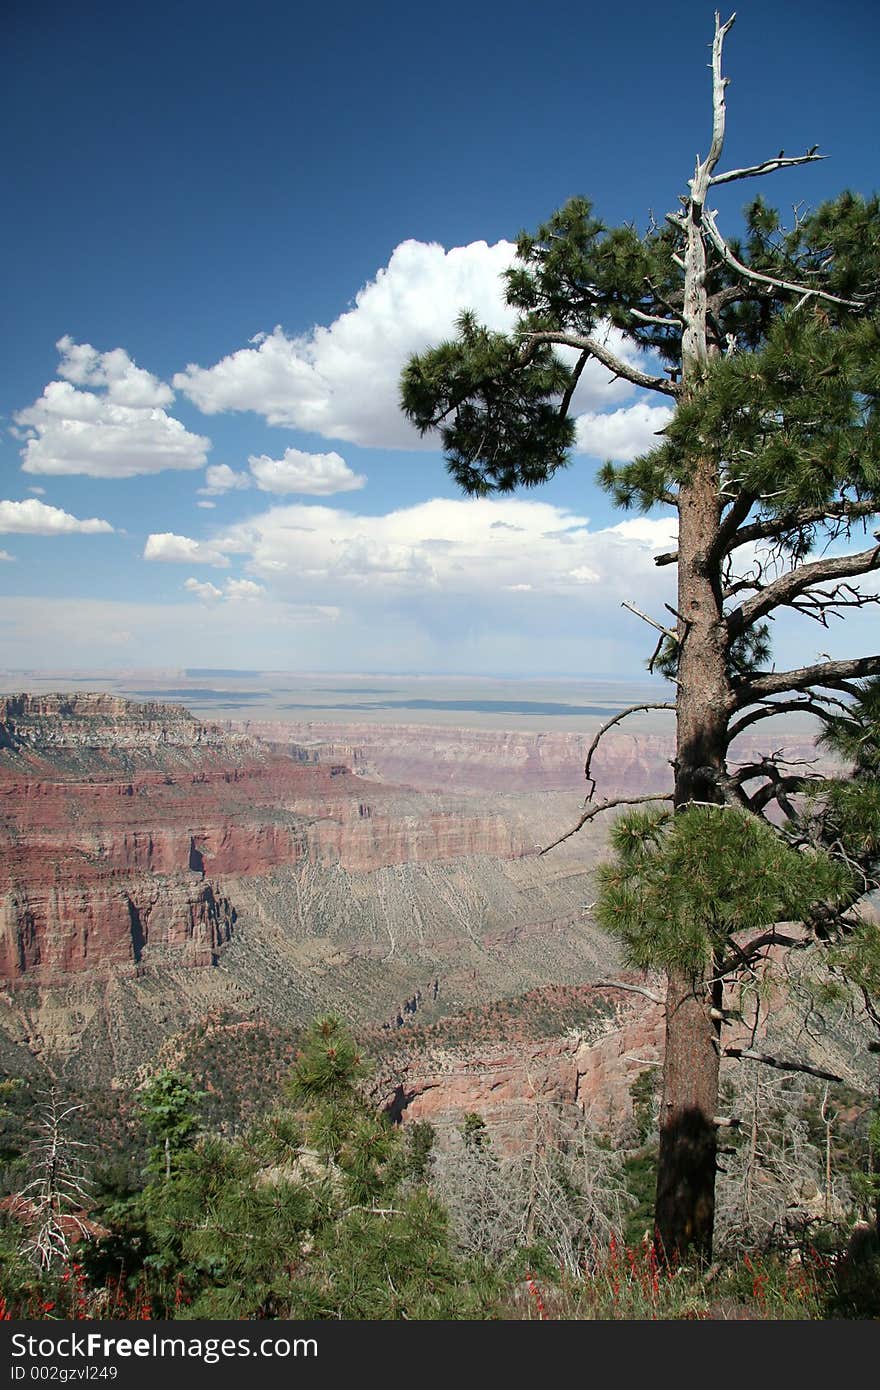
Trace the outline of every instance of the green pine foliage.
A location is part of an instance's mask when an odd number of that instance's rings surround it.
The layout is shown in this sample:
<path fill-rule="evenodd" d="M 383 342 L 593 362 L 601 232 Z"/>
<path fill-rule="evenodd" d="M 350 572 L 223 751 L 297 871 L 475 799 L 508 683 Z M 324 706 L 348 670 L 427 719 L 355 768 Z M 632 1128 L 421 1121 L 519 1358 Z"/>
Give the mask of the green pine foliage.
<path fill-rule="evenodd" d="M 794 850 L 760 819 L 732 806 L 690 806 L 677 814 L 655 809 L 631 812 L 616 819 L 611 831 L 612 858 L 598 868 L 597 922 L 623 944 L 629 962 L 639 968 L 684 971 L 699 977 L 725 951 L 731 935 L 786 920 L 801 919 L 818 899 L 834 901 L 845 896 L 852 883 L 846 866 L 813 849 Z"/>
<path fill-rule="evenodd" d="M 790 544 L 804 554 L 820 530 L 795 522 L 798 507 L 878 497 L 878 324 L 871 311 L 880 300 L 880 201 L 845 192 L 786 232 L 776 211 L 757 198 L 745 210 L 746 236 L 728 244 L 752 270 L 859 296 L 861 313 L 813 300 L 802 304 L 783 291 L 734 295 L 741 282 L 736 271 L 716 259 L 707 276 L 707 293 L 722 297 L 711 330 L 724 351 L 714 359 L 698 392 L 679 403 L 658 448 L 626 465 L 607 463 L 598 478 L 620 506 L 647 510 L 674 499 L 677 487 L 689 477 L 693 457 L 718 457 L 724 487 L 754 496 L 757 512 L 778 520 L 792 516 Z M 574 197 L 533 234 L 519 234 L 516 262 L 506 275 L 506 298 L 520 316 L 510 336 L 488 331 L 467 311 L 458 320 L 456 338 L 410 359 L 401 379 L 401 406 L 421 431 L 439 430 L 450 473 L 467 493 L 480 494 L 536 485 L 567 464 L 575 434 L 566 407 L 584 361 L 568 367 L 546 342 L 528 339 L 531 332 L 586 339 L 605 321 L 621 329 L 633 346 L 650 351 L 667 364 L 671 381 L 681 368 L 681 332 L 670 307 L 680 301 L 681 275 L 674 261 L 675 233 L 669 226 L 640 233 L 631 225 L 608 228 L 595 218 L 589 200 Z M 647 324 L 638 314 L 663 321 Z"/>
<path fill-rule="evenodd" d="M 148 1170 L 152 1173 L 169 1175 L 192 1144 L 199 1129 L 198 1106 L 204 1094 L 197 1091 L 193 1077 L 165 1067 L 152 1077 L 140 1093 L 139 1110 L 150 1141 L 148 1152 Z"/>
<path fill-rule="evenodd" d="M 422 434 L 439 427 L 449 459 L 449 470 L 461 488 L 473 495 L 513 491 L 517 486 L 531 487 L 542 483 L 567 463 L 567 453 L 574 442 L 574 425 L 559 416 L 556 401 L 569 385 L 570 375 L 550 348 L 536 349 L 525 366 L 520 364 L 520 344 L 479 325 L 472 314 L 465 311 L 456 322 L 460 340 L 443 344 L 409 363 L 404 374 L 404 389 L 408 412 Z M 488 453 L 485 442 L 491 432 L 493 443 Z"/>
<path fill-rule="evenodd" d="M 142 1090 L 141 1119 L 151 1140 L 144 1189 L 101 1212 L 111 1234 L 95 1242 L 87 1253 L 87 1267 L 96 1280 L 146 1289 L 153 1315 L 174 1318 L 447 1318 L 488 1316 L 492 1306 L 493 1277 L 486 1269 L 455 1254 L 445 1214 L 426 1185 L 433 1135 L 428 1126 L 415 1126 L 405 1136 L 367 1101 L 357 1087 L 365 1067 L 353 1039 L 337 1019 L 323 1017 L 307 1033 L 286 1086 L 288 1103 L 262 1116 L 234 1139 L 199 1132 L 198 1094 L 191 1079 L 165 1069 Z"/>

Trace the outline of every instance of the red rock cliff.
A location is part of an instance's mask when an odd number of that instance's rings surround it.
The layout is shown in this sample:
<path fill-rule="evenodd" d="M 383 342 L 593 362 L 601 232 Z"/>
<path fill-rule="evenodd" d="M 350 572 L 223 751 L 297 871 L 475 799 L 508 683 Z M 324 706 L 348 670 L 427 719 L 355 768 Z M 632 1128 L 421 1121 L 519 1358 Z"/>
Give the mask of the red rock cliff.
<path fill-rule="evenodd" d="M 52 982 L 71 972 L 157 960 L 161 951 L 175 953 L 178 964 L 209 964 L 234 928 L 234 881 L 303 861 L 360 870 L 476 855 L 513 856 L 524 850 L 501 816 L 480 817 L 454 802 L 437 811 L 386 786 L 372 786 L 337 764 L 315 764 L 272 753 L 253 740 L 201 724 L 179 706 L 137 705 L 109 696 L 19 696 L 0 701 L 0 978 Z"/>

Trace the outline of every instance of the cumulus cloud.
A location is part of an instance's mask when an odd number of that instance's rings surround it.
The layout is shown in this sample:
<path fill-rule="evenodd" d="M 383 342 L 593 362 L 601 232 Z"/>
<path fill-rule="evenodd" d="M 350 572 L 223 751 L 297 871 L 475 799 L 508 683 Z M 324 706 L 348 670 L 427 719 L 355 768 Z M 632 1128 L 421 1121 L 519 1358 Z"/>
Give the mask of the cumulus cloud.
<path fill-rule="evenodd" d="M 325 593 L 338 602 L 365 594 L 445 601 L 453 596 L 483 605 L 492 602 L 493 594 L 521 589 L 526 565 L 530 589 L 581 603 L 587 589 L 626 595 L 648 573 L 656 586 L 653 553 L 674 543 L 675 529 L 673 521 L 636 518 L 605 528 L 592 529 L 588 519 L 549 503 L 513 498 L 436 499 L 380 516 L 360 515 L 320 505 L 294 504 L 278 507 L 231 528 L 214 544 L 247 556 L 249 568 L 270 582 L 274 592 Z"/>
<path fill-rule="evenodd" d="M 633 404 L 608 413 L 586 412 L 577 418 L 576 451 L 603 459 L 627 462 L 657 446 L 659 442 L 658 435 L 672 419 L 673 411 L 669 407 L 649 405 L 644 399 Z"/>
<path fill-rule="evenodd" d="M 209 582 L 200 581 L 191 576 L 185 582 L 182 588 L 204 601 L 215 602 L 225 597 L 234 600 L 252 600 L 265 594 L 265 587 L 249 579 L 228 579 L 222 589 Z"/>
<path fill-rule="evenodd" d="M 206 616 L 238 607 L 260 617 L 304 606 L 315 613 L 331 610 L 339 615 L 324 643 L 297 650 L 297 659 L 332 665 L 341 658 L 363 668 L 460 670 L 589 669 L 599 672 L 638 671 L 646 651 L 644 625 L 620 614 L 625 599 L 664 619 L 663 601 L 674 601 L 674 573 L 654 566 L 654 555 L 675 545 L 675 521 L 633 517 L 611 526 L 596 526 L 582 513 L 530 498 L 434 499 L 379 515 L 359 514 L 319 502 L 279 503 L 198 543 L 214 556 L 235 557 L 249 576 L 202 588 L 197 578 L 184 586 Z M 196 550 L 181 548 L 181 538 L 162 539 L 162 558 L 190 559 Z"/>
<path fill-rule="evenodd" d="M 199 489 L 199 493 L 208 496 L 220 495 L 232 490 L 247 489 L 252 483 L 247 473 L 235 471 L 226 464 L 207 466 L 205 474 L 205 486 Z"/>
<path fill-rule="evenodd" d="M 200 500 L 196 502 L 196 506 L 203 509 L 209 509 L 213 510 L 216 506 L 215 502 L 208 500 Z"/>
<path fill-rule="evenodd" d="M 187 591 L 192 593 L 201 599 L 208 601 L 218 600 L 222 598 L 224 592 L 209 581 L 202 582 L 191 576 L 185 582 L 183 587 Z"/>
<path fill-rule="evenodd" d="M 83 534 L 111 533 L 115 530 L 109 522 L 96 518 L 81 520 L 59 508 L 43 503 L 34 497 L 21 501 L 0 500 L 0 532 L 51 536 L 76 533 Z"/>
<path fill-rule="evenodd" d="M 62 357 L 57 371 L 62 378 L 78 386 L 94 386 L 106 388 L 107 399 L 115 404 L 137 408 L 161 407 L 171 403 L 175 395 L 169 386 L 147 371 L 138 367 L 121 347 L 102 354 L 90 344 L 77 344 L 68 334 L 55 344 Z"/>
<path fill-rule="evenodd" d="M 206 415 L 227 411 L 255 411 L 271 424 L 306 429 L 325 437 L 373 447 L 436 448 L 436 440 L 422 439 L 401 414 L 398 396 L 400 371 L 410 355 L 453 335 L 456 316 L 467 307 L 492 329 L 509 331 L 516 317 L 504 301 L 502 273 L 515 259 L 515 246 L 504 240 L 490 246 L 481 241 L 446 251 L 442 246 L 407 240 L 395 249 L 388 263 L 357 295 L 354 306 L 327 326 L 316 326 L 307 334 L 289 337 L 279 325 L 206 369 L 192 363 L 172 380 Z M 627 382 L 611 379 L 607 370 L 592 360 L 583 372 L 573 402 L 574 412 L 594 411 L 632 397 L 634 388 Z M 614 328 L 604 334 L 610 348 L 632 362 L 639 357 Z"/>
<path fill-rule="evenodd" d="M 260 490 L 276 494 L 298 494 L 325 496 L 340 492 L 361 489 L 367 481 L 365 475 L 355 474 L 338 453 L 311 454 L 292 448 L 287 448 L 282 459 L 273 459 L 265 455 L 249 457 L 249 466 Z"/>
<path fill-rule="evenodd" d="M 143 555 L 144 560 L 175 563 L 204 564 L 216 567 L 227 567 L 229 562 L 226 556 L 210 542 L 202 542 L 172 533 L 153 533 L 148 536 Z"/>
<path fill-rule="evenodd" d="M 228 579 L 225 585 L 226 594 L 232 598 L 240 598 L 249 599 L 258 597 L 266 592 L 264 586 L 247 579 Z"/>
<path fill-rule="evenodd" d="M 15 557 L 5 550 L 0 548 L 0 563 L 15 562 Z"/>
<path fill-rule="evenodd" d="M 26 473 L 58 476 L 80 474 L 101 478 L 118 478 L 157 473 L 166 469 L 192 470 L 204 466 L 210 440 L 190 432 L 163 408 L 175 398 L 169 386 L 136 365 L 122 348 L 102 353 L 88 344 L 78 344 L 66 336 L 57 343 L 61 356 L 59 379 L 49 383 L 36 402 L 15 414 L 19 438 L 25 439 L 22 468 Z"/>

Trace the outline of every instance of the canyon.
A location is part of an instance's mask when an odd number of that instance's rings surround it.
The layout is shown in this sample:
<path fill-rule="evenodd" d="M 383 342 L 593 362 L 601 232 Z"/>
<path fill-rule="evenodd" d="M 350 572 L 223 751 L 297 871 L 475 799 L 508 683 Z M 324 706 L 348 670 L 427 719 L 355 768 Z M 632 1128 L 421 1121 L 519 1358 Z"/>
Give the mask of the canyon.
<path fill-rule="evenodd" d="M 601 720 L 595 717 L 584 721 L 588 729 L 554 729 L 452 728 L 440 725 L 381 723 L 339 723 L 326 720 L 287 720 L 256 718 L 228 721 L 226 727 L 236 735 L 245 731 L 279 750 L 291 746 L 327 750 L 321 754 L 336 757 L 365 775 L 425 791 L 455 791 L 477 795 L 569 792 L 584 798 L 584 762 Z M 591 764 L 599 797 L 643 795 L 668 792 L 671 782 L 670 762 L 674 752 L 674 714 L 655 710 L 633 716 L 604 735 Z M 744 735 L 731 747 L 734 760 L 752 762 L 783 741 L 790 759 L 815 758 L 815 728 L 807 719 L 799 722 L 771 720 L 759 736 Z"/>
<path fill-rule="evenodd" d="M 574 826 L 583 802 L 583 765 L 594 731 L 433 727 L 258 719 L 211 723 L 174 704 L 129 701 L 113 693 L 0 696 L 0 1065 L 7 1074 L 62 1078 L 77 1086 L 128 1086 L 209 1026 L 213 1049 L 237 1048 L 245 1027 L 291 1036 L 318 1014 L 335 1012 L 355 1029 L 375 1063 L 374 1097 L 403 1124 L 428 1118 L 441 1136 L 473 1110 L 483 1114 L 506 1149 L 522 1141 L 538 1103 L 575 1107 L 607 1134 L 621 1134 L 630 1120 L 632 1082 L 662 1056 L 662 1009 L 643 995 L 610 990 L 602 981 L 627 979 L 614 946 L 591 921 L 592 870 L 604 849 L 606 828 L 597 821 L 544 855 L 540 853 Z M 666 713 L 635 717 L 632 730 L 611 729 L 593 764 L 601 795 L 644 795 L 667 787 L 672 734 Z M 787 744 L 793 758 L 813 752 L 807 732 L 795 730 Z M 853 1070 L 845 1038 L 834 1063 L 847 1075 Z"/>
<path fill-rule="evenodd" d="M 561 980 L 581 982 L 602 971 L 614 954 L 584 916 L 590 862 L 583 849 L 541 858 L 538 845 L 568 823 L 571 801 L 429 793 L 370 778 L 356 748 L 345 762 L 336 744 L 272 746 L 248 734 L 203 722 L 179 706 L 87 694 L 11 696 L 0 702 L 0 1037 L 4 1066 L 31 1059 L 73 1078 L 123 1080 L 151 1061 L 168 1039 L 213 1010 L 291 1027 L 332 1009 L 356 1026 L 400 1026 L 407 1002 L 419 998 L 422 1020 Z"/>

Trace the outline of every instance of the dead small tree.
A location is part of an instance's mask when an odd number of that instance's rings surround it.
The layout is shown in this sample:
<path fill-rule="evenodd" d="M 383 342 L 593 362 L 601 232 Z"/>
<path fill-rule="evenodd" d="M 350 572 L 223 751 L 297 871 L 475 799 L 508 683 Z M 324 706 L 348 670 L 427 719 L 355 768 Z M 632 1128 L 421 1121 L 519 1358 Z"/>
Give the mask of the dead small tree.
<path fill-rule="evenodd" d="M 771 1249 L 801 1249 L 817 1227 L 841 1223 L 854 1209 L 854 1198 L 843 1174 L 834 1174 L 830 1136 L 818 1143 L 809 1123 L 809 1116 L 826 1124 L 828 1089 L 820 1101 L 802 1077 L 781 1077 L 757 1067 L 738 1085 L 742 1122 L 731 1143 L 726 1143 L 717 1188 L 717 1249 L 726 1253 Z"/>
<path fill-rule="evenodd" d="M 18 1210 L 29 1230 L 20 1252 L 43 1270 L 70 1259 L 71 1236 L 88 1237 L 89 1231 L 80 1214 L 93 1202 L 85 1172 L 84 1156 L 90 1145 L 71 1136 L 70 1127 L 72 1117 L 84 1108 L 78 1104 L 66 1104 L 53 1089 L 38 1109 L 37 1134 L 28 1151 L 34 1178 L 16 1194 Z"/>
<path fill-rule="evenodd" d="M 540 1246 L 573 1278 L 590 1271 L 608 1250 L 612 1235 L 620 1241 L 628 1210 L 635 1202 L 626 1189 L 620 1153 L 605 1145 L 576 1108 L 535 1101 L 524 1147 L 514 1154 L 498 1154 L 485 1127 L 472 1124 L 450 1146 L 435 1155 L 432 1183 L 447 1210 L 461 1250 L 497 1262 L 516 1250 Z"/>

